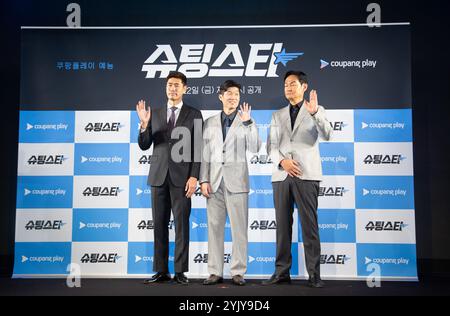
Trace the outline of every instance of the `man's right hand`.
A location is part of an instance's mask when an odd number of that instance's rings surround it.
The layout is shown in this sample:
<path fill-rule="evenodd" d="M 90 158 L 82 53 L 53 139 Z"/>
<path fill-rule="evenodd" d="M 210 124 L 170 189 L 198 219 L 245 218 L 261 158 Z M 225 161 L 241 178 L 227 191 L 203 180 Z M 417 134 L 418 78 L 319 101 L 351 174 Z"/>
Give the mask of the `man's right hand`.
<path fill-rule="evenodd" d="M 141 124 L 141 128 L 143 129 L 147 128 L 147 126 L 150 120 L 151 116 L 151 110 L 150 105 L 147 109 L 145 103 L 145 101 L 144 100 L 140 100 L 136 106 L 136 110 L 140 120 Z"/>
<path fill-rule="evenodd" d="M 205 196 L 206 198 L 210 198 L 210 194 L 212 190 L 211 187 L 210 183 L 206 182 L 201 184 L 201 191 L 204 197 Z"/>
<path fill-rule="evenodd" d="M 303 175 L 301 170 L 298 162 L 294 160 L 288 159 L 283 159 L 280 163 L 282 167 L 291 177 L 295 177 Z"/>

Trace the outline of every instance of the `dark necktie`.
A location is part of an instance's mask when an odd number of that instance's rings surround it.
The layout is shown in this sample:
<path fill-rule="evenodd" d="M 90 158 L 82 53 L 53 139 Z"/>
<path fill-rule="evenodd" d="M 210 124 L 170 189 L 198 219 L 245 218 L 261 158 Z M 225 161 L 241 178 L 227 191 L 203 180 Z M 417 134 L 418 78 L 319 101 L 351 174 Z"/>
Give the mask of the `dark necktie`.
<path fill-rule="evenodd" d="M 231 119 L 229 117 L 225 117 L 223 128 L 223 140 L 225 140 L 227 134 L 230 127 L 232 123 L 231 124 Z"/>
<path fill-rule="evenodd" d="M 291 113 L 291 129 L 293 130 L 297 116 L 298 116 L 299 108 L 298 106 L 291 106 L 290 115 Z"/>
<path fill-rule="evenodd" d="M 175 112 L 177 109 L 177 107 L 171 107 L 170 110 L 172 111 L 170 116 L 169 118 L 168 125 L 168 129 L 170 135 L 171 133 L 171 132 L 175 126 L 175 119 L 176 117 Z"/>

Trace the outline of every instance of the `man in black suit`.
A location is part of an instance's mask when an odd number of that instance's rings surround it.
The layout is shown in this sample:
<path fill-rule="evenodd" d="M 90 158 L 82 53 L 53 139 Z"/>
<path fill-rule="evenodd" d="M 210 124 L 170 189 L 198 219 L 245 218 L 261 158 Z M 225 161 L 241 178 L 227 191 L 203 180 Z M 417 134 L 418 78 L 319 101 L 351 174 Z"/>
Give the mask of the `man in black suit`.
<path fill-rule="evenodd" d="M 172 72 L 167 76 L 166 91 L 168 101 L 167 106 L 152 110 L 145 105 L 145 101 L 141 100 L 136 107 L 141 126 L 138 142 L 141 149 L 146 151 L 153 144 L 153 151 L 148 179 L 148 183 L 152 190 L 152 212 L 154 224 L 154 255 L 153 270 L 157 273 L 145 283 L 165 282 L 171 279 L 168 267 L 169 241 L 169 231 L 168 227 L 172 210 L 174 217 L 176 239 L 174 264 L 175 268 L 174 280 L 178 283 L 186 285 L 189 281 L 183 272 L 188 272 L 189 244 L 189 220 L 191 209 L 191 197 L 196 189 L 200 166 L 202 131 L 203 120 L 201 112 L 183 103 L 182 99 L 187 89 L 187 83 L 186 76 L 179 72 Z"/>

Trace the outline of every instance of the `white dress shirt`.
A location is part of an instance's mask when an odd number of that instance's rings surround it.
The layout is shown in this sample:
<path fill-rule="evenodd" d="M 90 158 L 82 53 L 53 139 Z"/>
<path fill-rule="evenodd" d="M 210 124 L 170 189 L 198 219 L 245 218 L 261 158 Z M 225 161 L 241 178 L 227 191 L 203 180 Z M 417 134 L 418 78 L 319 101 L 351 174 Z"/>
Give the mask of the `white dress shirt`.
<path fill-rule="evenodd" d="M 175 110 L 175 125 L 181 111 L 181 109 L 183 105 L 183 101 L 181 101 L 181 102 L 175 105 L 172 105 L 168 102 L 167 105 L 167 123 L 168 123 L 172 112 L 171 108 L 174 106 L 178 109 Z M 140 127 L 140 131 L 141 133 L 145 131 L 145 129 L 141 128 Z"/>
<path fill-rule="evenodd" d="M 175 105 L 171 105 L 168 101 L 167 106 L 167 121 L 168 123 L 172 112 L 171 108 L 175 106 L 177 109 L 175 111 L 175 125 L 178 118 L 180 112 L 183 105 L 183 101 L 181 101 L 181 102 Z"/>

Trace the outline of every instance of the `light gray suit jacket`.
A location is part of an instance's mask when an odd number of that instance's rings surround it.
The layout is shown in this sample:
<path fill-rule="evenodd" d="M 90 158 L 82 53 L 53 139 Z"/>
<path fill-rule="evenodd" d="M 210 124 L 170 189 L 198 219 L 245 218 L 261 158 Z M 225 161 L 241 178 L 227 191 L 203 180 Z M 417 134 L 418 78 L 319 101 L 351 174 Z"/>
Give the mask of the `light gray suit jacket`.
<path fill-rule="evenodd" d="M 247 159 L 246 155 L 247 151 L 254 153 L 260 152 L 261 142 L 256 125 L 253 119 L 249 125 L 245 126 L 237 114 L 228 132 L 224 142 L 223 137 L 221 119 L 221 114 L 220 114 L 213 116 L 206 120 L 204 124 L 203 135 L 202 161 L 200 171 L 199 183 L 209 182 L 212 189 L 212 193 L 215 193 L 219 187 L 223 176 L 224 183 L 228 191 L 235 193 L 242 193 L 249 192 L 249 177 Z"/>
<path fill-rule="evenodd" d="M 299 163 L 302 174 L 299 178 L 305 180 L 311 180 L 322 181 L 322 169 L 318 143 L 320 134 L 326 140 L 330 140 L 332 131 L 332 127 L 326 117 L 325 109 L 320 105 L 318 111 L 313 117 L 303 105 L 301 107 L 292 130 L 291 125 L 289 105 L 281 109 L 273 113 L 267 143 L 267 151 L 273 162 L 272 182 L 279 182 L 285 180 L 288 174 L 279 164 L 284 159 L 293 159 Z"/>

